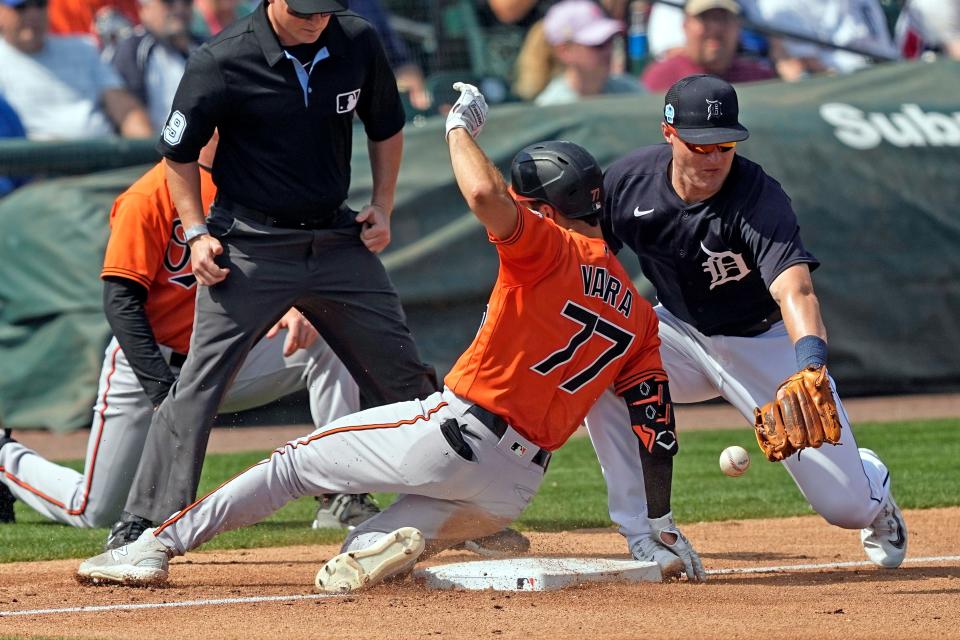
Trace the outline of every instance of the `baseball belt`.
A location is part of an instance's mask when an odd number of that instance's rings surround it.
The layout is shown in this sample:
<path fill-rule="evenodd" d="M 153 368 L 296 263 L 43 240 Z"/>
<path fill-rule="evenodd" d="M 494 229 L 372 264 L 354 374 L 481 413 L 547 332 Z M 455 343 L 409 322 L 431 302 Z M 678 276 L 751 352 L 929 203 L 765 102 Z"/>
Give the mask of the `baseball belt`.
<path fill-rule="evenodd" d="M 469 407 L 466 411 L 475 417 L 494 434 L 499 438 L 503 438 L 509 426 L 505 419 L 498 415 L 483 408 L 475 404 Z M 546 472 L 551 456 L 551 452 L 546 449 L 540 448 L 531 459 L 532 463 L 543 468 Z"/>
<path fill-rule="evenodd" d="M 266 226 L 288 229 L 307 230 L 329 229 L 333 226 L 339 207 L 325 213 L 310 212 L 310 214 L 285 216 L 281 217 L 271 215 L 256 209 L 245 206 L 227 197 L 218 195 L 216 201 L 216 206 L 232 213 L 234 216 Z"/>

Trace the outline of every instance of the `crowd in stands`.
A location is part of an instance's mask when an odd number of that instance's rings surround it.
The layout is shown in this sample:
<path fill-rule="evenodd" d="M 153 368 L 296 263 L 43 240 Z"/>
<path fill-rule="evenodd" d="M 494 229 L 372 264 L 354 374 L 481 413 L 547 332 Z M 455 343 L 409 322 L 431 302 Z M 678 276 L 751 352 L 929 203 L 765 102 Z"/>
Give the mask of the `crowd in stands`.
<path fill-rule="evenodd" d="M 941 55 L 960 59 L 960 0 L 507 0 L 436 0 L 430 4 L 407 0 L 350 0 L 350 8 L 368 19 L 380 33 L 397 80 L 413 113 L 430 114 L 443 110 L 430 85 L 431 72 L 469 71 L 482 76 L 485 69 L 475 50 L 456 62 L 430 60 L 449 51 L 442 33 L 434 34 L 432 48 L 417 49 L 396 31 L 397 18 L 442 32 L 454 11 L 465 29 L 514 29 L 519 35 L 502 99 L 528 100 L 540 105 L 559 104 L 601 94 L 661 92 L 686 74 L 709 72 L 736 83 L 770 80 L 795 81 L 821 74 L 846 74 L 882 61 Z M 253 0 L 0 0 L 0 137 L 25 137 L 38 140 L 67 140 L 116 135 L 134 138 L 153 138 L 164 123 L 187 58 L 199 45 L 255 6 Z M 423 18 L 424 6 L 445 14 Z M 0 181 L 0 195 L 16 184 Z"/>

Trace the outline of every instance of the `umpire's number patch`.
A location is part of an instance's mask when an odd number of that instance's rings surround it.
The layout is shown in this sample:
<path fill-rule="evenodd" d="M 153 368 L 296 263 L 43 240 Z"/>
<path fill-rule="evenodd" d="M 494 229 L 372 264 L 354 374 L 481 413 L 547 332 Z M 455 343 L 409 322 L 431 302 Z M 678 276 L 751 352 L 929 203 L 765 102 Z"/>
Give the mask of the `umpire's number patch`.
<path fill-rule="evenodd" d="M 178 109 L 171 113 L 163 130 L 163 138 L 166 143 L 172 146 L 177 145 L 181 140 L 187 124 L 186 118 Z"/>

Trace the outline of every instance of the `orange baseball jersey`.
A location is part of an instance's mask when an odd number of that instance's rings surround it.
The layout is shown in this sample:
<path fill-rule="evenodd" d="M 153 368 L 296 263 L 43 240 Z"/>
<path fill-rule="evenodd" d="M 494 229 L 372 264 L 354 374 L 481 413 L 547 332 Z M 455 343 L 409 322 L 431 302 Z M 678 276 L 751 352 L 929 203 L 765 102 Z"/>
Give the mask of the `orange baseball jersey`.
<path fill-rule="evenodd" d="M 638 294 L 628 275 L 603 240 L 569 232 L 535 212 L 518 205 L 518 227 L 509 238 L 499 241 L 491 237 L 500 255 L 500 269 L 481 328 L 472 343 L 445 379 L 445 384 L 458 395 L 504 418 L 527 439 L 550 451 L 561 446 L 578 427 L 597 398 L 612 384 L 620 394 L 651 374 L 664 374 L 659 353 L 658 322 L 650 304 Z"/>
<path fill-rule="evenodd" d="M 188 350 L 193 325 L 196 287 L 196 279 L 192 272 L 189 249 L 175 208 L 168 191 L 163 163 L 159 163 L 138 180 L 115 201 L 110 217 L 111 232 L 100 277 L 115 276 L 135 281 L 148 289 L 146 312 L 157 342 L 184 354 Z M 215 196 L 216 188 L 208 171 L 201 169 L 201 198 L 204 211 L 208 210 Z"/>

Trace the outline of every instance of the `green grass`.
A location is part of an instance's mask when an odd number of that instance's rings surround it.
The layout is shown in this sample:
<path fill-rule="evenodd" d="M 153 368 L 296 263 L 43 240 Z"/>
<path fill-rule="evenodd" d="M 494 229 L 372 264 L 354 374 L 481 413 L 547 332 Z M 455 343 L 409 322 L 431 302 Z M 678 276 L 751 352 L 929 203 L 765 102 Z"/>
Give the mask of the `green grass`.
<path fill-rule="evenodd" d="M 794 516 L 813 513 L 781 465 L 765 462 L 755 443 L 752 430 L 686 432 L 681 434 L 681 452 L 677 458 L 674 477 L 673 510 L 679 522 Z M 875 425 L 863 424 L 857 427 L 858 444 L 877 450 L 893 473 L 895 493 L 901 508 L 926 508 L 960 505 L 960 474 L 954 473 L 960 454 L 960 419 Z M 516 525 L 521 529 L 550 531 L 609 526 L 603 478 L 588 439 L 574 439 L 556 453 L 539 494 Z M 107 532 L 103 529 L 80 530 L 48 522 L 21 503 L 17 503 L 17 525 L 0 526 L 0 562 L 87 557 L 100 551 Z M 237 548 L 339 542 L 343 532 L 309 529 L 316 503 L 311 497 L 292 502 L 262 524 L 219 535 L 204 548 Z M 263 457 L 262 453 L 210 455 L 205 464 L 200 490 L 201 494 L 219 485 L 222 481 Z M 722 448 L 735 444 L 746 447 L 754 461 L 748 473 L 739 478 L 728 478 L 720 473 L 717 461 Z M 382 507 L 390 502 L 391 496 L 377 495 Z"/>

